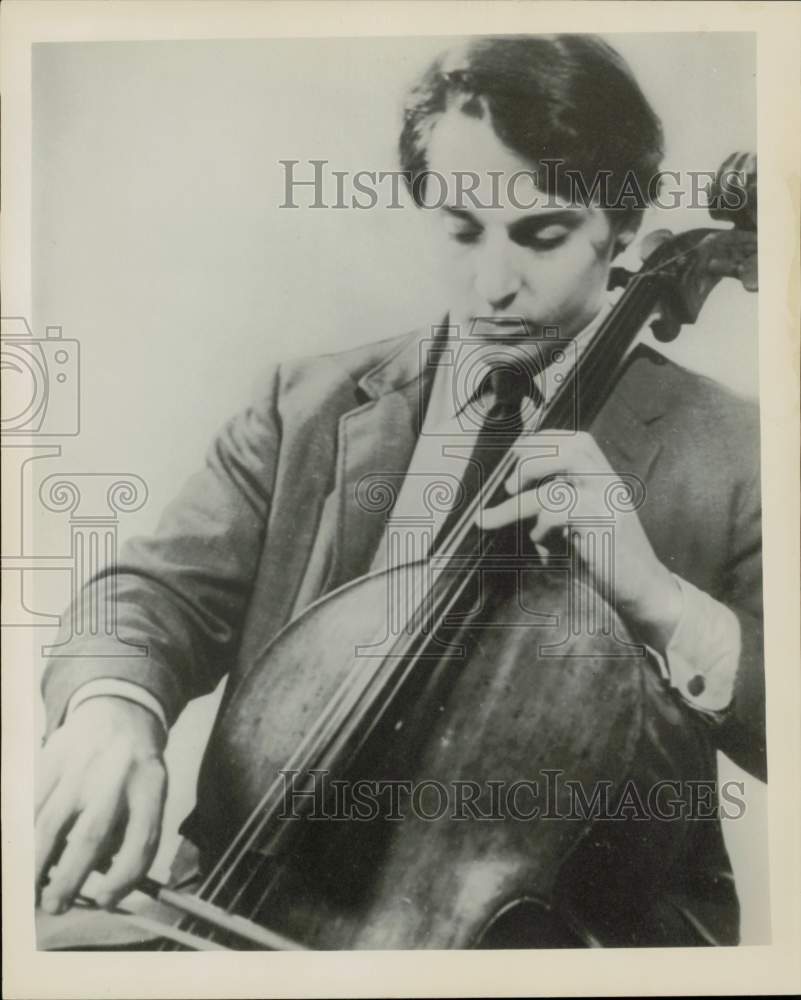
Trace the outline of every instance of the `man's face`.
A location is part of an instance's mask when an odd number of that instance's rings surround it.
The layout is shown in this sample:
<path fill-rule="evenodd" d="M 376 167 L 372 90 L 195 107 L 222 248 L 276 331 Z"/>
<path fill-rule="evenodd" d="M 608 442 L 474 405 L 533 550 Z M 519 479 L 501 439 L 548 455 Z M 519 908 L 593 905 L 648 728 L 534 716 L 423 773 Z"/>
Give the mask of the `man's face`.
<path fill-rule="evenodd" d="M 447 180 L 447 196 L 441 207 L 431 211 L 443 249 L 442 257 L 450 298 L 450 321 L 483 337 L 502 339 L 521 335 L 520 318 L 534 336 L 542 326 L 558 326 L 563 339 L 576 335 L 601 308 L 616 237 L 606 214 L 598 207 L 573 206 L 536 189 L 530 177 L 517 176 L 510 201 L 507 180 L 522 171 L 530 173 L 533 166 L 502 144 L 486 119 L 475 119 L 455 110 L 445 114 L 433 128 L 429 145 L 428 168 Z M 481 178 L 473 199 L 459 192 L 454 178 L 458 171 L 471 171 Z M 443 200 L 435 178 L 426 195 L 427 204 Z M 495 182 L 491 172 L 501 175 Z"/>

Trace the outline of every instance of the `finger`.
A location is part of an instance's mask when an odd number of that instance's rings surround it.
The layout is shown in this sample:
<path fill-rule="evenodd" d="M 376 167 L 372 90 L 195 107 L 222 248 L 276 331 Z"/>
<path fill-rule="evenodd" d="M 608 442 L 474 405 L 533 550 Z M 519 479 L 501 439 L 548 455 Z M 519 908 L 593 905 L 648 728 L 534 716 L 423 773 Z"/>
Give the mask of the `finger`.
<path fill-rule="evenodd" d="M 520 457 L 514 470 L 504 483 L 504 487 L 508 493 L 516 493 L 532 486 L 549 476 L 563 474 L 569 471 L 570 464 L 567 457 L 561 453 L 551 455 L 524 453 Z"/>
<path fill-rule="evenodd" d="M 38 891 L 41 886 L 45 872 L 52 859 L 58 855 L 63 844 L 63 838 L 78 812 L 78 776 L 68 779 L 63 777 L 44 805 L 36 821 L 35 836 L 35 883 Z"/>
<path fill-rule="evenodd" d="M 166 778 L 162 767 L 158 765 L 138 772 L 131 786 L 129 802 L 129 818 L 123 842 L 108 871 L 100 881 L 95 892 L 95 899 L 100 906 L 109 908 L 130 892 L 152 864 L 159 842 L 166 790 Z"/>
<path fill-rule="evenodd" d="M 76 894 L 107 848 L 109 836 L 122 805 L 119 788 L 112 788 L 83 811 L 72 828 L 65 848 L 56 866 L 52 869 L 49 881 L 42 893 L 42 907 L 49 912 L 58 913 L 70 906 Z"/>
<path fill-rule="evenodd" d="M 104 856 L 98 859 L 96 870 L 99 873 L 106 873 L 110 867 L 117 852 L 121 846 L 126 832 L 128 820 L 127 810 L 122 808 L 119 812 L 107 839 L 107 849 L 104 853 Z"/>
<path fill-rule="evenodd" d="M 542 544 L 549 534 L 558 529 L 562 529 L 565 524 L 565 519 L 566 515 L 553 512 L 544 511 L 537 520 L 536 524 L 532 528 L 529 533 L 531 540 L 536 544 Z"/>
<path fill-rule="evenodd" d="M 585 473 L 608 469 L 608 462 L 593 438 L 588 433 L 568 434 L 555 434 L 546 432 L 536 434 L 527 439 L 526 444 L 518 448 L 518 465 L 505 484 L 509 493 L 522 489 L 548 476 L 569 473 Z M 532 452 L 532 446 L 537 448 L 537 452 Z"/>
<path fill-rule="evenodd" d="M 535 491 L 527 491 L 515 495 L 493 507 L 484 508 L 476 514 L 476 523 L 482 530 L 495 530 L 506 525 L 538 516 L 542 510 Z"/>

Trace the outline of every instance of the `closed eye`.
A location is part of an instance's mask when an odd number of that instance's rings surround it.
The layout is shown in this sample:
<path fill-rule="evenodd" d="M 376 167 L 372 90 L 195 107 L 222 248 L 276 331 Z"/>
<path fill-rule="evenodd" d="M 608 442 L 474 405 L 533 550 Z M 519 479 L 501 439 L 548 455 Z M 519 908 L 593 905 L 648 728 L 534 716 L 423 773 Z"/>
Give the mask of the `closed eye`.
<path fill-rule="evenodd" d="M 509 227 L 509 237 L 520 246 L 536 249 L 550 249 L 559 245 L 567 239 L 571 232 L 581 224 L 581 217 L 571 211 L 561 211 L 552 214 L 550 219 L 534 217 L 520 220 Z"/>
<path fill-rule="evenodd" d="M 471 213 L 446 206 L 446 228 L 449 238 L 461 244 L 473 244 L 479 240 L 483 232 L 483 228 Z"/>
<path fill-rule="evenodd" d="M 517 240 L 521 245 L 530 247 L 534 249 L 550 249 L 558 246 L 565 241 L 570 231 L 563 226 L 549 226 L 529 236 L 523 240 Z"/>
<path fill-rule="evenodd" d="M 473 227 L 469 228 L 458 228 L 450 231 L 450 235 L 452 239 L 461 244 L 474 244 L 480 239 L 482 232 L 482 228 Z"/>

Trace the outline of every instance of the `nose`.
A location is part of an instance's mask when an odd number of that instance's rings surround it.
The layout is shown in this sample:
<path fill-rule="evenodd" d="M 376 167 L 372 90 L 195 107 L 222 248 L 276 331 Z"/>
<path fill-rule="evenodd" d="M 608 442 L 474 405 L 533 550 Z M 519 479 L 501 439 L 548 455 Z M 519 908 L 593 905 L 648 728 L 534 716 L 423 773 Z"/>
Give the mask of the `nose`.
<path fill-rule="evenodd" d="M 476 279 L 476 291 L 494 312 L 502 312 L 512 305 L 521 287 L 521 278 L 510 257 L 509 248 L 499 241 L 488 241 L 483 253 L 477 264 Z"/>

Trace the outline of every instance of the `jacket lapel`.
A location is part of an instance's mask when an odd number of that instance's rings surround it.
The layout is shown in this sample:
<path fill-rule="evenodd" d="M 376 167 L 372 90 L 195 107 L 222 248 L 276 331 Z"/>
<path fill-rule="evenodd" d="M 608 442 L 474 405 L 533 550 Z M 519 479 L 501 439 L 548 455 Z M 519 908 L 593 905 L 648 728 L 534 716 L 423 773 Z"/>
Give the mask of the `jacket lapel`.
<path fill-rule="evenodd" d="M 409 466 L 420 430 L 434 371 L 426 365 L 426 353 L 430 341 L 417 331 L 404 341 L 398 349 L 357 382 L 363 405 L 344 414 L 339 420 L 335 494 L 337 503 L 336 530 L 327 591 L 367 571 L 384 532 L 387 519 Z"/>
<path fill-rule="evenodd" d="M 637 476 L 646 485 L 652 476 L 662 447 L 659 422 L 670 402 L 661 379 L 652 377 L 659 370 L 665 359 L 648 348 L 639 348 L 634 351 L 624 372 L 591 428 L 592 433 L 615 472 Z"/>

